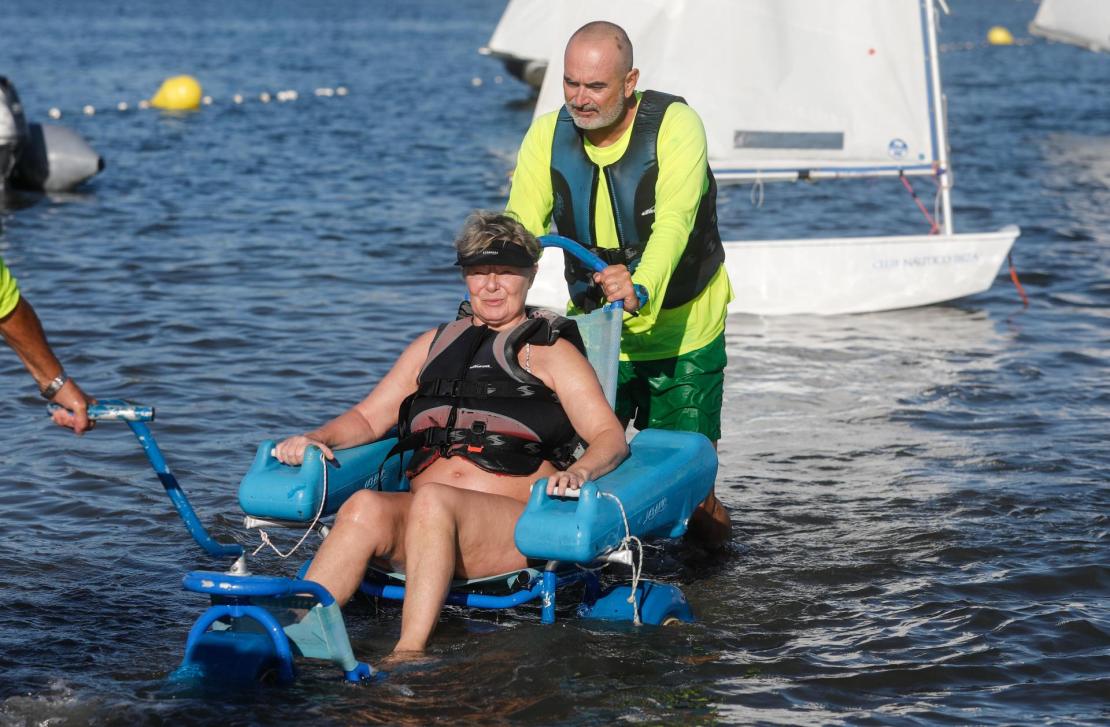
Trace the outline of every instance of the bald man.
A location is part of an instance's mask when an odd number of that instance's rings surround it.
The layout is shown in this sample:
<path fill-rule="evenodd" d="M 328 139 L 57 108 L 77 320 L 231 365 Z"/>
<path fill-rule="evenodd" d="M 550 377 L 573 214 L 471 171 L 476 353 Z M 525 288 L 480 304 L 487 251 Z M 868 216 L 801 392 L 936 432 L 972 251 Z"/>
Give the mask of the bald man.
<path fill-rule="evenodd" d="M 521 145 L 507 209 L 535 235 L 548 233 L 553 221 L 559 233 L 592 248 L 610 265 L 595 275 L 567 257 L 566 271 L 572 313 L 587 312 L 609 301 L 623 300 L 626 309 L 616 407 L 619 418 L 638 427 L 702 432 L 715 444 L 719 438 L 725 357 L 724 328 L 727 306 L 733 295 L 717 226 L 715 182 L 707 161 L 705 132 L 700 118 L 681 98 L 660 92 L 635 90 L 640 73 L 633 65 L 633 48 L 623 28 L 600 20 L 583 26 L 571 36 L 564 53 L 564 108 L 536 118 Z M 732 532 L 728 513 L 712 493 L 691 518 L 689 535 L 707 545 L 722 545 Z"/>

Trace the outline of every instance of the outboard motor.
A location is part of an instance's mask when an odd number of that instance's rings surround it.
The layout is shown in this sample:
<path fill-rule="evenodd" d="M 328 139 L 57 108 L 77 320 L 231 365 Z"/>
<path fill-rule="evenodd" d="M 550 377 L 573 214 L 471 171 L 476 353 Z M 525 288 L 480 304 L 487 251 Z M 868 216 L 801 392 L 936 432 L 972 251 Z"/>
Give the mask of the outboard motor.
<path fill-rule="evenodd" d="M 28 128 L 28 139 L 11 177 L 12 184 L 18 188 L 53 192 L 70 190 L 105 169 L 105 162 L 87 143 L 80 135 L 67 127 L 29 123 Z"/>
<path fill-rule="evenodd" d="M 19 189 L 54 192 L 70 190 L 103 170 L 105 166 L 104 160 L 91 148 L 79 134 L 66 127 L 33 123 L 27 123 L 17 94 L 12 83 L 0 75 L 0 189 L 8 182 Z"/>
<path fill-rule="evenodd" d="M 28 136 L 28 129 L 21 103 L 14 87 L 6 77 L 0 75 L 0 189 L 15 166 Z"/>

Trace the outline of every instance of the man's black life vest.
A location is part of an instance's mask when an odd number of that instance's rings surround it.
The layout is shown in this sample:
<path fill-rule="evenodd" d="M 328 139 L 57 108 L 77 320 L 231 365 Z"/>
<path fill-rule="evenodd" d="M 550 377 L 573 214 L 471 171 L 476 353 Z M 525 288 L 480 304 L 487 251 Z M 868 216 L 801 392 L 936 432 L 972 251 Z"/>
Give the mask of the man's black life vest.
<path fill-rule="evenodd" d="M 418 389 L 401 404 L 398 420 L 399 442 L 392 453 L 416 450 L 405 473 L 412 478 L 440 457 L 463 456 L 486 471 L 509 475 L 527 475 L 536 471 L 546 459 L 562 470 L 575 461 L 575 452 L 580 442 L 554 391 L 520 365 L 516 356 L 525 344 L 548 346 L 563 337 L 585 354 L 583 341 L 574 322 L 543 309 L 527 309 L 527 319 L 513 329 L 499 332 L 473 323 L 468 302 L 460 306 L 459 319 L 439 327 L 418 377 Z"/>
<path fill-rule="evenodd" d="M 576 240 L 599 255 L 609 264 L 624 264 L 634 272 L 650 236 L 655 218 L 655 188 L 658 175 L 657 142 L 664 114 L 671 103 L 685 101 L 680 97 L 648 90 L 642 94 L 626 151 L 618 161 L 604 168 L 610 200 L 618 235 L 619 248 L 598 248 L 593 210 L 596 202 L 600 167 L 592 162 L 585 152 L 583 135 L 564 106 L 559 114 L 552 145 L 551 178 L 554 198 L 552 215 L 559 234 Z M 707 164 L 708 188 L 700 200 L 692 231 L 671 278 L 662 303 L 662 308 L 674 308 L 689 302 L 703 290 L 725 259 L 717 224 L 715 180 Z M 605 296 L 592 279 L 592 272 L 567 254 L 565 274 L 573 303 L 587 312 L 603 304 Z"/>

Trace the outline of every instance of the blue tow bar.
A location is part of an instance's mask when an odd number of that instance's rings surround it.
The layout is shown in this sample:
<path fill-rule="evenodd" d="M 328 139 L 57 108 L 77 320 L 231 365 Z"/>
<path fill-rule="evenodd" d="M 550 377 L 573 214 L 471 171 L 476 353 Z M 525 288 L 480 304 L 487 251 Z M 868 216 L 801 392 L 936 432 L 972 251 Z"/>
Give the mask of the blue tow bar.
<path fill-rule="evenodd" d="M 171 676 L 171 680 L 258 681 L 271 676 L 280 683 L 291 683 L 295 677 L 294 654 L 331 661 L 341 668 L 347 681 L 360 682 L 373 678 L 377 670 L 355 659 L 338 604 L 326 588 L 316 583 L 279 577 L 257 576 L 237 572 L 238 562 L 229 573 L 198 571 L 187 574 L 181 583 L 186 590 L 210 595 L 212 603 L 189 631 L 183 663 Z M 126 422 L 139 441 L 149 461 L 193 539 L 207 553 L 214 558 L 241 558 L 245 552 L 240 545 L 219 543 L 207 532 L 166 462 L 146 422 L 154 420 L 154 407 L 136 405 L 122 400 L 105 400 L 87 408 L 89 420 Z M 298 623 L 281 624 L 276 614 L 287 614 L 294 608 L 309 608 L 309 613 Z M 56 411 L 59 405 L 50 404 L 47 410 Z"/>
<path fill-rule="evenodd" d="M 153 407 L 132 404 L 122 400 L 105 400 L 88 407 L 88 419 L 98 421 L 125 421 L 139 441 L 154 471 L 165 488 L 166 492 L 193 539 L 206 553 L 215 558 L 238 558 L 243 555 L 243 548 L 237 544 L 222 544 L 215 540 L 203 526 L 183 490 L 168 466 L 146 422 L 153 421 L 155 414 Z M 50 404 L 47 408 L 51 412 L 61 408 L 55 404 Z"/>

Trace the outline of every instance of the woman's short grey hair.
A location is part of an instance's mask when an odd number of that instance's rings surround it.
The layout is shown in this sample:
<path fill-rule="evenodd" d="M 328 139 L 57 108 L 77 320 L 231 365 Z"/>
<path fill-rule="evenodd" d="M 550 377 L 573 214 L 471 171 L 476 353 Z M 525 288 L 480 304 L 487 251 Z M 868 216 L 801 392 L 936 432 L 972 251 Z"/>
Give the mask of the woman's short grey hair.
<path fill-rule="evenodd" d="M 455 241 L 456 250 L 460 258 L 468 258 L 482 251 L 499 239 L 523 247 L 534 260 L 538 262 L 542 249 L 540 243 L 523 225 L 516 217 L 510 214 L 485 211 L 476 211 L 469 216 Z"/>

